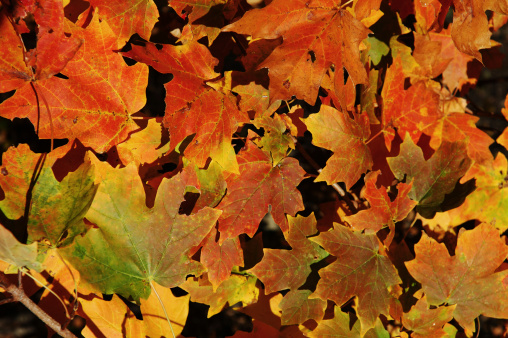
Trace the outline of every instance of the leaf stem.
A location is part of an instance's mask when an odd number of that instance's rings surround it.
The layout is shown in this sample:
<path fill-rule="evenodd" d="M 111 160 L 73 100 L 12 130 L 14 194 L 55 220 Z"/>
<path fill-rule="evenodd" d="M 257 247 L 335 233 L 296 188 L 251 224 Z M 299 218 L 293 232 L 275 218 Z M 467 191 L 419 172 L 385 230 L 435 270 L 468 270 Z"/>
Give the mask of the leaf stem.
<path fill-rule="evenodd" d="M 345 7 L 354 1 L 355 0 L 350 0 L 340 6 L 339 9 L 341 9 Z"/>
<path fill-rule="evenodd" d="M 476 331 L 475 338 L 478 338 L 479 337 L 480 329 L 480 321 L 479 316 L 475 318 L 475 320 L 477 323 L 477 327 Z"/>
<path fill-rule="evenodd" d="M 231 271 L 231 275 L 238 275 L 248 277 L 258 278 L 256 276 L 251 273 L 250 273 L 246 271 Z"/>
<path fill-rule="evenodd" d="M 65 304 L 61 298 L 53 291 L 50 289 L 43 283 L 30 274 L 25 268 L 20 268 L 20 270 L 37 283 L 47 290 L 57 298 L 60 302 L 64 308 L 65 312 L 67 318 L 70 318 L 67 308 Z"/>
<path fill-rule="evenodd" d="M 382 129 L 368 140 L 364 143 L 367 145 L 373 140 L 384 132 L 385 129 L 384 128 Z"/>
<path fill-rule="evenodd" d="M 53 151 L 54 147 L 54 130 L 51 112 L 50 111 L 49 106 L 45 97 L 39 87 L 33 82 L 30 82 L 30 84 L 35 93 L 36 97 L 37 97 L 39 93 L 45 105 L 47 113 L 49 118 L 51 138 L 51 144 L 50 151 Z M 39 88 L 37 91 L 36 87 Z"/>
<path fill-rule="evenodd" d="M 150 285 L 158 300 L 162 308 L 165 315 L 171 331 L 173 338 L 176 338 L 172 325 L 166 310 L 161 298 L 160 297 L 153 284 L 151 280 L 150 282 Z"/>
<path fill-rule="evenodd" d="M 58 250 L 54 250 L 57 254 L 57 255 L 61 261 L 65 266 L 69 272 L 72 278 L 74 285 L 74 293 L 73 312 L 71 316 L 68 318 L 70 319 L 74 318 L 74 315 L 77 310 L 79 305 L 78 300 L 78 294 L 77 287 L 78 287 L 76 279 L 71 269 L 67 263 L 60 254 Z"/>
<path fill-rule="evenodd" d="M 49 327 L 55 331 L 56 333 L 65 338 L 77 338 L 74 334 L 67 329 L 62 327 L 57 321 L 50 316 L 35 303 L 19 288 L 15 285 L 9 282 L 4 273 L 0 273 L 0 284 L 4 285 L 5 291 L 12 295 L 12 301 L 17 301 L 23 304 Z"/>

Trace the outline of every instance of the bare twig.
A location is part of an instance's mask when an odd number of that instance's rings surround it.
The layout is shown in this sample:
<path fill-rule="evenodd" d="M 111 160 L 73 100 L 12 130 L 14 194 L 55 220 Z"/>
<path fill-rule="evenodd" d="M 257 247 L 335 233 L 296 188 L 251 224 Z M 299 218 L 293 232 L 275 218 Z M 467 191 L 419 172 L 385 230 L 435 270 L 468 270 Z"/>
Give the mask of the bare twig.
<path fill-rule="evenodd" d="M 0 283 L 5 286 L 5 291 L 9 293 L 12 297 L 12 301 L 17 301 L 23 304 L 49 327 L 55 331 L 56 333 L 65 338 L 76 338 L 76 336 L 66 328 L 62 328 L 60 324 L 43 310 L 26 295 L 24 291 L 23 291 L 15 285 L 10 283 L 4 274 L 0 273 Z"/>

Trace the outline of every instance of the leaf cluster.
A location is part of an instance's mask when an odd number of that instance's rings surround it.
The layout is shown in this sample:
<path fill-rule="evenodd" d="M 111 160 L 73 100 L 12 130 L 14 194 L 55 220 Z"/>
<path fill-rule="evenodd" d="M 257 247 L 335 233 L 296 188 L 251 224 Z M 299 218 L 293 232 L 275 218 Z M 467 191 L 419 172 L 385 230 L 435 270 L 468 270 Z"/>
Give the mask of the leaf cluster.
<path fill-rule="evenodd" d="M 507 1 L 383 0 L 264 0 L 120 1 L 2 0 L 0 9 L 0 92 L 9 97 L 0 103 L 0 278 L 0 285 L 15 301 L 26 301 L 11 274 L 18 272 L 26 296 L 37 292 L 38 286 L 25 283 L 30 276 L 46 287 L 35 312 L 46 310 L 53 319 L 45 322 L 61 335 L 71 334 L 63 328 L 77 314 L 85 319 L 84 337 L 105 336 L 157 337 L 192 333 L 186 324 L 190 301 L 209 305 L 208 317 L 230 306 L 252 317 L 254 337 L 262 331 L 271 336 L 425 337 L 472 336 L 477 329 L 474 319 L 481 315 L 508 319 L 508 247 L 503 233 L 508 229 L 507 159 L 508 131 L 496 136 L 476 126 L 483 113 L 470 106 L 467 94 L 475 85 L 481 68 L 501 62 L 501 52 L 490 36 L 508 21 Z M 503 111 L 492 118 L 508 119 L 508 96 Z M 496 138 L 500 153 L 493 156 L 489 148 Z M 140 309 L 142 320 L 131 311 L 134 302 Z M 155 87 L 164 99 L 159 102 L 153 94 Z M 109 302 L 102 296 L 115 294 Z"/>

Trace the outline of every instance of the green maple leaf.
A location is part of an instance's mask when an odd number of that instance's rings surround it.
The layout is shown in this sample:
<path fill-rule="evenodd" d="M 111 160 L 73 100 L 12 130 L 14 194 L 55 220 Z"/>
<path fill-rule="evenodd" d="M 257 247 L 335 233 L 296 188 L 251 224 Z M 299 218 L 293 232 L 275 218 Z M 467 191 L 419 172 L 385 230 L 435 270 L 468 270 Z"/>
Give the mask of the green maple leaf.
<path fill-rule="evenodd" d="M 445 198 L 445 195 L 452 192 L 457 182 L 467 171 L 471 165 L 471 161 L 467 155 L 465 140 L 454 142 L 447 142 L 443 141 L 441 145 L 429 159 L 425 160 L 422 149 L 416 145 L 407 133 L 404 142 L 401 144 L 400 153 L 397 157 L 388 158 L 387 161 L 396 178 L 403 181 L 405 175 L 408 182 L 413 180 L 413 185 L 411 190 L 408 195 L 411 199 L 419 202 L 417 210 L 425 215 L 433 215 Z"/>
<path fill-rule="evenodd" d="M 81 274 L 83 279 L 100 291 L 107 294 L 116 293 L 136 299 L 149 297 L 150 291 L 150 282 L 154 281 L 165 287 L 174 287 L 184 282 L 187 275 L 192 274 L 199 275 L 203 270 L 202 264 L 190 258 L 192 248 L 200 243 L 216 222 L 221 212 L 207 207 L 190 216 L 178 214 L 186 187 L 185 174 L 179 174 L 168 180 L 164 179 L 159 188 L 153 209 L 146 207 L 143 186 L 134 166 L 130 165 L 123 169 L 101 168 L 102 180 L 95 199 L 86 217 L 91 222 L 98 226 L 89 230 L 85 236 L 76 240 L 74 245 L 63 251 L 65 255 Z"/>
<path fill-rule="evenodd" d="M 52 246 L 65 246 L 71 243 L 77 235 L 86 232 L 87 227 L 83 221 L 84 216 L 91 205 L 98 187 L 94 183 L 94 169 L 88 157 L 82 165 L 75 171 L 70 173 L 60 182 L 57 181 L 51 168 L 44 168 L 41 173 L 33 190 L 29 213 L 28 228 L 29 237 L 27 242 L 39 241 L 46 238 Z"/>
<path fill-rule="evenodd" d="M 0 224 L 0 261 L 4 261 L 17 267 L 21 267 L 26 266 L 41 272 L 42 266 L 37 260 L 37 243 L 33 243 L 29 245 L 23 244 L 18 241 L 10 231 Z"/>

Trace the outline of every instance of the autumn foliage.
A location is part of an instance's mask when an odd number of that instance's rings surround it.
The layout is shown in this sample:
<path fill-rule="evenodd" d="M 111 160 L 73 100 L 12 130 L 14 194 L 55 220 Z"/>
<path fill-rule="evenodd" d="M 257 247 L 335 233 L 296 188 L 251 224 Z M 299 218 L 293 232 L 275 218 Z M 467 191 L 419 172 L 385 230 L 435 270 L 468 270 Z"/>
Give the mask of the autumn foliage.
<path fill-rule="evenodd" d="M 252 317 L 252 336 L 444 337 L 475 334 L 479 315 L 508 319 L 508 246 L 504 234 L 508 228 L 507 158 L 502 151 L 494 155 L 489 148 L 495 139 L 475 125 L 484 113 L 469 105 L 467 94 L 475 85 L 481 69 L 496 64 L 500 49 L 490 36 L 508 21 L 507 0 L 267 0 L 258 2 L 239 0 L 136 1 L 128 0 L 1 0 L 0 15 L 0 93 L 6 93 L 0 107 L 2 157 L 0 177 L 0 286 L 16 300 L 18 272 L 28 297 L 41 288 L 29 275 L 47 287 L 37 305 L 65 328 L 76 314 L 85 319 L 84 337 L 169 337 L 183 332 L 191 301 L 208 305 L 208 317 L 230 306 Z M 155 77 L 165 78 L 163 108 L 157 113 L 151 92 Z M 25 143 L 13 131 L 16 124 L 31 129 L 37 140 Z M 496 139 L 499 148 L 508 146 L 507 130 Z M 141 314 L 136 317 L 130 302 L 138 304 Z M 315 197 L 320 188 L 329 198 Z M 508 118 L 508 97 L 503 115 Z M 276 223 L 277 232 L 265 224 Z"/>

